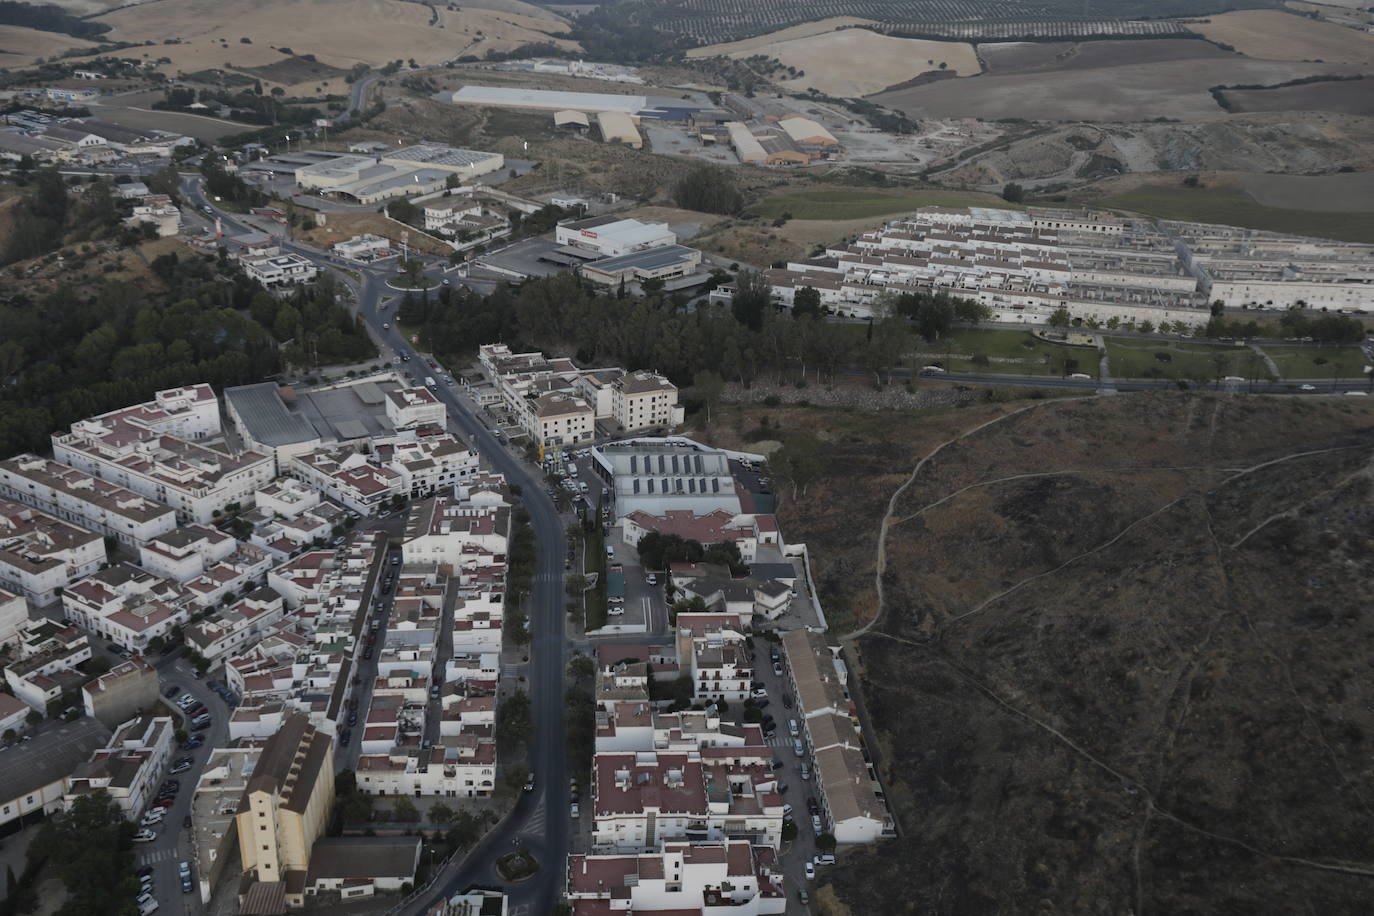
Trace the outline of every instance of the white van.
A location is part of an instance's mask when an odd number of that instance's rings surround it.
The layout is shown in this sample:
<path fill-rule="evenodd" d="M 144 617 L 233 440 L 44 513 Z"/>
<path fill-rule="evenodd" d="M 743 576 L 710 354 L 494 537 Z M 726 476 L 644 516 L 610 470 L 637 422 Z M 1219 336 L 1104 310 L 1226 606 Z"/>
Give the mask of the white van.
<path fill-rule="evenodd" d="M 947 370 L 942 367 L 933 365 L 928 365 L 921 368 L 920 373 L 924 375 L 937 374 L 944 374 Z"/>
<path fill-rule="evenodd" d="M 1091 380 L 1092 376 L 1088 374 L 1084 373 L 1072 373 L 1067 377 L 1071 379 L 1084 380 Z"/>
<path fill-rule="evenodd" d="M 800 732 L 799 727 L 799 722 L 795 719 L 789 719 L 789 733 L 794 739 L 799 737 Z"/>

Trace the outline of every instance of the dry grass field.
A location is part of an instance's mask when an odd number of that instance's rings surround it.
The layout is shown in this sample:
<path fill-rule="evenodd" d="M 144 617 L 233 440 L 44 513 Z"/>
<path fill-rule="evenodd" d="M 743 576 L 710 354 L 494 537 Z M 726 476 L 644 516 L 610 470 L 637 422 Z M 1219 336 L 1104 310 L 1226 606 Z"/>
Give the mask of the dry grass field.
<path fill-rule="evenodd" d="M 120 7 L 133 5 L 140 0 L 52 0 L 52 4 L 79 16 L 89 16 L 99 14 Z M 143 2 L 155 2 L 155 0 L 141 0 Z"/>
<path fill-rule="evenodd" d="M 1357 115 L 1374 115 L 1374 78 L 1360 81 L 1324 82 L 1260 90 L 1227 90 L 1224 94 L 1235 112 L 1242 113 L 1266 111 L 1293 111 L 1302 112 L 1323 111 Z"/>
<path fill-rule="evenodd" d="M 284 56 L 272 47 L 288 46 L 297 54 L 313 54 L 324 63 L 345 69 L 360 61 L 377 67 L 397 58 L 430 64 L 489 49 L 507 50 L 525 43 L 550 41 L 572 49 L 575 45 L 555 36 L 568 28 L 561 20 L 506 11 L 465 7 L 456 12 L 440 9 L 438 25 L 430 26 L 430 7 L 398 0 L 240 0 L 232 5 L 210 0 L 161 0 L 155 3 L 119 10 L 100 18 L 112 26 L 111 40 L 159 42 L 149 56 L 166 56 L 173 62 L 162 69 L 172 75 L 207 68 L 248 68 L 269 66 L 281 62 Z M 167 39 L 180 40 L 180 44 L 161 45 Z"/>
<path fill-rule="evenodd" d="M 789 27 L 766 34 L 731 42 L 709 45 L 688 50 L 685 55 L 689 58 L 702 58 L 720 56 L 746 56 L 753 53 L 762 53 L 762 49 L 772 44 L 828 33 L 844 27 L 876 24 L 871 20 L 854 17 L 832 17 Z"/>
<path fill-rule="evenodd" d="M 41 58 L 48 58 L 72 49 L 95 48 L 96 43 L 63 34 L 36 30 L 18 26 L 0 25 L 0 68 L 13 68 L 30 64 Z"/>
<path fill-rule="evenodd" d="M 1036 120 L 1141 121 L 1160 117 L 1187 120 L 1221 117 L 1225 114 L 1211 97 L 1209 87 L 1221 84 L 1271 84 L 1318 74 L 1352 72 L 1350 65 L 1251 60 L 1233 56 L 1225 58 L 1206 58 L 1002 75 L 991 73 L 970 79 L 949 80 L 877 95 L 872 100 L 914 118 L 943 117 L 1023 118 Z"/>
<path fill-rule="evenodd" d="M 992 75 L 1064 70 L 1091 69 L 1116 66 L 1211 58 L 1231 58 L 1235 55 L 1205 41 L 1192 38 L 1171 38 L 1151 40 L 1107 40 L 1087 42 L 1010 42 L 980 43 L 976 49 Z"/>
<path fill-rule="evenodd" d="M 1318 176 L 1253 174 L 1242 177 L 1242 185 L 1257 202 L 1268 207 L 1336 212 L 1361 213 L 1370 210 L 1370 201 L 1374 201 L 1374 172 L 1361 172 Z"/>
<path fill-rule="evenodd" d="M 1346 63 L 1364 66 L 1374 62 L 1374 36 L 1329 23 L 1317 21 L 1274 10 L 1244 10 L 1210 17 L 1210 22 L 1190 24 L 1189 28 L 1212 40 L 1230 45 L 1249 57 L 1273 60 L 1320 60 L 1330 63 Z"/>
<path fill-rule="evenodd" d="M 981 71 L 972 45 L 966 43 L 931 41 L 890 37 L 866 29 L 850 28 L 811 36 L 786 39 L 759 44 L 757 39 L 744 43 L 752 46 L 747 50 L 731 52 L 730 56 L 739 58 L 762 54 L 805 73 L 802 77 L 779 81 L 780 86 L 795 91 L 814 88 L 824 93 L 845 97 L 866 96 L 913 78 L 926 71 L 944 68 L 966 77 Z"/>
<path fill-rule="evenodd" d="M 876 627 L 847 648 L 851 679 L 879 733 L 871 750 L 902 838 L 847 853 L 840 868 L 823 872 L 817 900 L 830 902 L 825 913 L 1357 913 L 1367 900 L 1362 878 L 1341 872 L 1368 860 L 1364 798 L 1374 789 L 1363 749 L 1374 723 L 1363 648 L 1374 629 L 1363 613 L 1370 595 L 1371 407 L 1340 398 L 1312 401 L 1156 393 L 1121 397 L 891 413 L 784 408 L 723 411 L 721 440 L 749 442 L 759 428 L 811 431 L 824 441 L 825 470 L 801 501 L 784 500 L 778 514 L 811 547 L 827 611 L 842 627 L 883 605 Z M 892 869 L 893 861 L 923 862 L 922 868 Z"/>

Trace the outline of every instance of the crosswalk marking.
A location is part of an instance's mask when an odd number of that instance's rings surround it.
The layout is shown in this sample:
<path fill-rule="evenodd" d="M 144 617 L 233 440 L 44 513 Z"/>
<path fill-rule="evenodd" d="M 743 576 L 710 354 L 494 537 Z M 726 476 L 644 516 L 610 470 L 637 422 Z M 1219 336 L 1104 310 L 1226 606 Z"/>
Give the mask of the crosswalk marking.
<path fill-rule="evenodd" d="M 140 865 L 150 865 L 159 862 L 169 860 L 176 857 L 177 853 L 176 849 L 166 849 L 146 854 L 140 857 Z"/>

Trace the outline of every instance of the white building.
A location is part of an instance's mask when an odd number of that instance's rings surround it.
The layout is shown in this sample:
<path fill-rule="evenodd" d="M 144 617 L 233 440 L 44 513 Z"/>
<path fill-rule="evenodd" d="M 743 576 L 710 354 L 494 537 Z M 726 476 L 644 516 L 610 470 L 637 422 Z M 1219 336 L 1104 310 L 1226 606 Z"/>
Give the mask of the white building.
<path fill-rule="evenodd" d="M 510 520 L 509 510 L 503 507 L 473 506 L 453 497 L 438 496 L 414 503 L 410 507 L 405 530 L 401 540 L 403 561 L 406 565 L 437 566 L 450 575 L 468 565 L 487 557 L 487 566 L 495 556 L 506 554 Z"/>
<path fill-rule="evenodd" d="M 210 526 L 190 525 L 156 536 L 139 548 L 139 565 L 155 575 L 178 582 L 184 583 L 200 575 L 210 566 L 232 555 L 237 546 L 234 538 Z"/>
<path fill-rule="evenodd" d="M 115 538 L 128 546 L 135 547 L 176 527 L 176 513 L 169 507 L 77 469 L 31 454 L 22 454 L 0 461 L 0 497 L 29 505 L 58 518 Z"/>
<path fill-rule="evenodd" d="M 596 753 L 593 765 L 593 849 L 600 851 L 635 852 L 652 850 L 664 842 L 717 843 L 732 839 L 777 848 L 781 842 L 784 800 L 777 790 L 777 779 L 767 757 L 759 757 L 747 749 L 720 748 L 708 758 L 699 750 L 676 753 Z"/>
<path fill-rule="evenodd" d="M 862 754 L 862 737 L 855 726 L 856 713 L 845 686 L 847 671 L 820 634 L 805 630 L 794 630 L 783 634 L 783 651 L 807 745 L 814 753 L 816 789 L 824 825 L 840 844 L 868 843 L 894 834 L 895 826 L 879 788 L 875 771 Z"/>
<path fill-rule="evenodd" d="M 660 913 L 672 916 L 760 916 L 786 913 L 787 905 L 784 873 L 774 848 L 742 841 L 701 844 L 664 843 L 660 851 L 636 855 L 570 855 L 568 861 L 567 892 L 574 916 L 623 911 L 634 915 Z"/>
<path fill-rule="evenodd" d="M 64 804 L 70 806 L 80 796 L 103 790 L 117 803 L 127 819 L 136 819 L 156 794 L 161 777 L 171 757 L 175 728 L 170 716 L 145 715 L 134 718 L 117 728 L 106 746 L 94 753 L 89 761 L 78 766 L 66 780 L 64 791 Z"/>
<path fill-rule="evenodd" d="M 320 448 L 307 454 L 292 457 L 284 469 L 286 473 L 319 490 L 322 494 L 362 515 L 372 515 L 381 504 L 395 496 L 404 494 L 406 482 L 400 472 L 376 463 L 374 456 L 368 456 L 347 447 Z"/>
<path fill-rule="evenodd" d="M 446 407 L 427 387 L 417 386 L 412 388 L 390 389 L 386 391 L 385 409 L 387 418 L 398 431 L 426 425 L 442 430 L 446 425 Z"/>
<path fill-rule="evenodd" d="M 229 607 L 212 612 L 208 618 L 189 625 L 185 629 L 186 643 L 206 659 L 213 663 L 228 655 L 238 653 L 261 637 L 274 624 L 281 620 L 285 612 L 285 605 L 281 596 L 271 589 L 265 587 L 254 590 Z"/>
<path fill-rule="evenodd" d="M 105 639 L 133 652 L 142 653 L 154 638 L 167 639 L 174 628 L 188 622 L 195 607 L 193 595 L 181 585 L 128 564 L 121 563 L 101 570 L 75 583 L 62 594 L 64 615 L 100 638 Z"/>
<path fill-rule="evenodd" d="M 680 425 L 684 418 L 684 408 L 678 404 L 678 388 L 661 375 L 643 370 L 623 374 L 612 386 L 612 418 L 618 428 L 630 432 L 659 427 L 671 428 Z"/>
<path fill-rule="evenodd" d="M 89 678 L 77 670 L 77 665 L 91 658 L 92 653 L 87 636 L 70 626 L 54 631 L 50 638 L 45 640 L 42 649 L 6 666 L 4 670 L 6 681 L 13 695 L 41 713 L 47 714 L 48 704 L 69 694 L 75 695 Z"/>
<path fill-rule="evenodd" d="M 273 478 L 273 457 L 250 451 L 231 454 L 198 442 L 221 434 L 218 402 L 208 384 L 158 392 L 154 401 L 80 421 L 66 434 L 54 434 L 52 440 L 55 459 L 171 506 L 183 521 L 209 522 L 215 512 L 231 504 L 251 505 L 254 492 Z"/>
<path fill-rule="evenodd" d="M 28 602 L 24 596 L 0 589 L 0 646 L 5 646 L 10 644 L 18 638 L 28 617 Z"/>
<path fill-rule="evenodd" d="M 313 261 L 293 253 L 286 253 L 256 257 L 240 257 L 239 262 L 246 274 L 252 279 L 268 287 L 280 286 L 295 283 L 309 282 L 315 278 L 317 269 Z"/>
<path fill-rule="evenodd" d="M 56 601 L 61 591 L 72 582 L 97 570 L 106 560 L 105 544 L 101 535 L 74 526 L 31 507 L 0 500 L 0 585 L 25 597 L 36 606 L 44 607 Z"/>
<path fill-rule="evenodd" d="M 649 249 L 677 245 L 677 238 L 666 223 L 653 223 L 613 216 L 602 216 L 562 223 L 555 228 L 555 239 L 558 244 L 583 251 L 594 257 L 613 257 Z"/>
<path fill-rule="evenodd" d="M 334 255 L 341 258 L 367 263 L 396 256 L 391 239 L 371 234 L 363 234 L 335 243 L 331 250 Z"/>
<path fill-rule="evenodd" d="M 634 442 L 614 443 L 592 449 L 596 470 L 613 488 L 617 515 L 622 516 L 639 511 L 651 516 L 663 516 L 670 511 L 687 510 L 698 516 L 720 511 L 734 516 L 741 513 L 740 499 L 726 453 L 719 450 L 658 441 L 639 444 Z"/>

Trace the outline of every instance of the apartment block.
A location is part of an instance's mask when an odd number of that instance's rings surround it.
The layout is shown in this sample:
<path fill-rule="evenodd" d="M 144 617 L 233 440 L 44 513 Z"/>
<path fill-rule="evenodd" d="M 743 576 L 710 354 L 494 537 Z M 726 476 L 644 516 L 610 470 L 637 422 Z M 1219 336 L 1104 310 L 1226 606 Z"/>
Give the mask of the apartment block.
<path fill-rule="evenodd" d="M 0 585 L 25 597 L 36 606 L 44 607 L 56 601 L 61 591 L 73 581 L 97 570 L 106 559 L 105 543 L 101 535 L 75 526 L 28 506 L 0 500 Z"/>
<path fill-rule="evenodd" d="M 736 701 L 749 697 L 754 673 L 744 630 L 740 627 L 738 616 L 730 614 L 697 614 L 685 613 L 677 615 L 676 638 L 680 663 L 691 675 L 695 700 L 701 701 L 721 700 Z"/>
<path fill-rule="evenodd" d="M 285 472 L 317 490 L 327 497 L 362 515 L 374 514 L 380 505 L 395 496 L 406 494 L 406 483 L 401 473 L 378 463 L 374 456 L 369 456 L 345 446 L 320 449 L 292 457 L 285 468 Z"/>
<path fill-rule="evenodd" d="M 103 790 L 118 804 L 125 817 L 132 820 L 137 818 L 154 796 L 173 749 L 175 727 L 170 716 L 141 715 L 124 723 L 115 730 L 106 746 L 95 752 L 88 761 L 78 766 L 66 780 L 64 788 L 64 804 L 71 805 L 80 796 Z"/>
<path fill-rule="evenodd" d="M 620 430 L 631 432 L 658 427 L 674 427 L 682 424 L 685 408 L 678 404 L 678 388 L 658 373 L 644 371 L 624 373 L 612 386 L 612 420 Z"/>
<path fill-rule="evenodd" d="M 29 611 L 28 601 L 23 595 L 0 589 L 0 646 L 7 646 L 17 641 L 28 619 Z"/>
<path fill-rule="evenodd" d="M 20 660 L 6 665 L 4 675 L 12 695 L 42 713 L 46 713 L 50 703 L 68 694 L 74 694 L 88 681 L 88 676 L 79 671 L 77 666 L 91 658 L 92 654 L 88 638 L 74 627 L 59 628 L 51 626 L 43 628 L 47 631 L 40 648 Z"/>
<path fill-rule="evenodd" d="M 138 547 L 153 537 L 171 530 L 177 525 L 175 510 L 134 492 L 77 469 L 31 454 L 23 454 L 0 461 L 0 497 L 28 505 L 61 519 L 117 539 L 126 546 Z"/>
<path fill-rule="evenodd" d="M 282 597 L 270 588 L 262 587 L 249 593 L 232 605 L 212 612 L 210 617 L 185 627 L 185 642 L 202 656 L 213 663 L 230 654 L 239 652 L 248 644 L 264 635 L 269 628 L 283 617 L 286 609 Z"/>
<path fill-rule="evenodd" d="M 418 437 L 411 441 L 399 441 L 373 446 L 377 460 L 400 475 L 400 490 L 413 499 L 423 498 L 446 492 L 452 492 L 452 487 L 480 473 L 478 454 L 451 434 L 444 434 Z"/>
<path fill-rule="evenodd" d="M 234 538 L 212 527 L 203 525 L 192 525 L 175 529 L 150 539 L 139 548 L 139 565 L 149 572 L 167 579 L 184 583 L 204 573 L 207 567 L 232 555 L 237 547 Z"/>
<path fill-rule="evenodd" d="M 446 425 L 446 407 L 433 393 L 423 386 L 414 387 L 387 390 L 385 405 L 386 415 L 396 430 L 410 429 L 421 426 L 431 426 L 442 431 Z"/>
<path fill-rule="evenodd" d="M 158 392 L 153 401 L 73 423 L 70 433 L 52 435 L 54 459 L 174 508 L 180 521 L 209 522 L 216 511 L 235 503 L 250 507 L 255 491 L 273 478 L 273 457 L 249 450 L 233 454 L 202 443 L 221 434 L 218 404 L 208 384 Z"/>
<path fill-rule="evenodd" d="M 136 653 L 143 653 L 154 638 L 166 639 L 174 628 L 188 622 L 195 608 L 191 593 L 178 583 L 160 577 L 129 564 L 116 564 L 74 583 L 62 596 L 63 609 L 66 616 L 95 635 Z"/>
<path fill-rule="evenodd" d="M 116 665 L 107 672 L 82 687 L 82 698 L 86 715 L 96 718 L 109 727 L 114 728 L 142 713 L 158 709 L 160 689 L 157 670 L 139 655 Z"/>
<path fill-rule="evenodd" d="M 895 826 L 871 764 L 865 759 L 856 711 L 846 689 L 847 669 L 820 634 L 805 629 L 784 633 L 782 641 L 789 679 L 794 691 L 807 746 L 812 750 L 815 767 L 815 783 L 823 821 L 840 844 L 868 843 L 894 834 Z"/>
<path fill-rule="evenodd" d="M 781 842 L 783 803 L 772 768 L 765 761 L 747 762 L 706 760 L 701 752 L 689 751 L 680 753 L 632 752 L 596 753 L 593 765 L 593 848 L 599 851 L 634 852 L 651 851 L 664 842 L 719 843 L 733 839 L 777 848 Z"/>
<path fill-rule="evenodd" d="M 660 851 L 635 855 L 569 855 L 566 891 L 574 916 L 601 916 L 614 912 L 671 916 L 713 916 L 727 913 L 731 916 L 760 916 L 787 912 L 784 872 L 773 848 L 742 841 L 693 845 L 665 842 Z"/>

